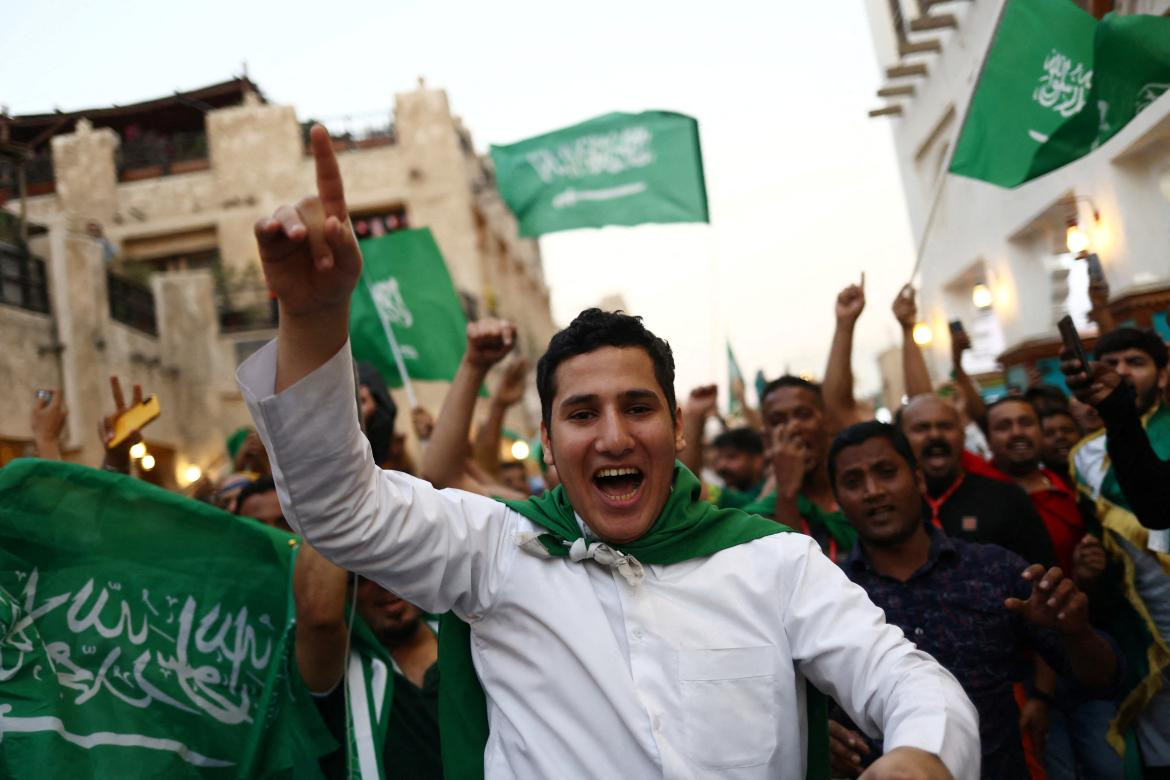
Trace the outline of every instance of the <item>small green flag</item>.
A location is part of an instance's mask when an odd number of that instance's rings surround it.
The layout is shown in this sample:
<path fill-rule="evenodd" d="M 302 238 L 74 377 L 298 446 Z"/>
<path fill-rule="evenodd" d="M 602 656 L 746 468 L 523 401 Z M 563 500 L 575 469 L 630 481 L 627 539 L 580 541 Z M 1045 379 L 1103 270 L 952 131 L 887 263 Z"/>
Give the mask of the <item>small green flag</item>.
<path fill-rule="evenodd" d="M 466 318 L 443 257 L 428 228 L 396 232 L 360 242 L 364 260 L 362 279 L 352 297 L 350 319 L 351 348 L 355 359 L 373 364 L 390 386 L 400 386 L 404 383 L 395 362 L 387 331 L 394 333 L 409 379 L 428 380 L 452 380 L 466 347 Z"/>
<path fill-rule="evenodd" d="M 692 117 L 672 112 L 652 111 L 636 114 L 614 113 L 506 146 L 491 146 L 500 195 L 517 218 L 521 235 L 530 236 L 578 228 L 649 223 L 708 222 L 708 210 L 697 122 Z"/>
<path fill-rule="evenodd" d="M 72 464 L 30 459 L 12 461 L 0 474 L 0 777 L 259 777 L 282 771 L 313 777 L 317 757 L 334 745 L 292 665 L 292 569 L 297 546 L 293 537 L 131 478 Z"/>
<path fill-rule="evenodd" d="M 735 415 L 741 412 L 740 405 L 733 392 L 729 392 L 736 382 L 744 383 L 744 378 L 729 342 L 726 344 L 728 367 L 729 395 L 729 415 Z"/>
<path fill-rule="evenodd" d="M 1100 23 L 1069 0 L 1008 0 L 958 141 L 949 172 L 1007 187 L 1014 187 L 1083 157 L 1113 135 L 1170 86 L 1170 20 L 1149 15 L 1107 16 Z"/>

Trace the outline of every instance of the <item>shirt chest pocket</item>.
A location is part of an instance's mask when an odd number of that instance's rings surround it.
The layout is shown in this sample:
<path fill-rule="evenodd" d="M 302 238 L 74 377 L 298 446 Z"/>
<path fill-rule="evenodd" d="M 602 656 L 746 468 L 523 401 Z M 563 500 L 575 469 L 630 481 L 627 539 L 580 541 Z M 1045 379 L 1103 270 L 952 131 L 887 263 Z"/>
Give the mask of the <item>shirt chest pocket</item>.
<path fill-rule="evenodd" d="M 778 743 L 777 714 L 777 693 L 775 687 L 775 648 L 771 647 L 740 648 L 679 651 L 678 681 L 682 706 L 682 751 L 695 762 L 705 767 L 716 769 L 762 765 L 768 762 Z"/>

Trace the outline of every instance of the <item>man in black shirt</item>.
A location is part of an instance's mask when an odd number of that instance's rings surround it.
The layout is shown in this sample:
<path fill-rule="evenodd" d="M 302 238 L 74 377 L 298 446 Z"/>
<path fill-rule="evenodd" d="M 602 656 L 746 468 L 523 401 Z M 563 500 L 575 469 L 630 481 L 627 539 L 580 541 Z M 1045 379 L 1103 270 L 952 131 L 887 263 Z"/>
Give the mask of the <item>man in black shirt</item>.
<path fill-rule="evenodd" d="M 949 535 L 973 542 L 996 544 L 1012 551 L 1030 563 L 1040 563 L 1050 567 L 1055 561 L 1053 547 L 1042 520 L 1026 494 L 1017 486 L 968 472 L 962 467 L 963 433 L 957 411 L 947 402 L 935 395 L 919 395 L 912 399 L 900 412 L 901 429 L 909 441 L 925 477 L 926 493 L 924 497 L 930 509 L 930 521 Z"/>

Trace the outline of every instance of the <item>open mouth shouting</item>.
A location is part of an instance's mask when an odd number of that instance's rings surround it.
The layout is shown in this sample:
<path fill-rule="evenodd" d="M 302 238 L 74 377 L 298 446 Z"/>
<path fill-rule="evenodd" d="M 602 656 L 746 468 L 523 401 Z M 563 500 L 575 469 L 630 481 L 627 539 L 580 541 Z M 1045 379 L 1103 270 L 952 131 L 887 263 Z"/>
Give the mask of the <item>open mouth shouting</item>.
<path fill-rule="evenodd" d="M 637 500 L 644 482 L 644 476 L 641 470 L 635 467 L 605 467 L 597 470 L 593 476 L 593 483 L 606 502 L 612 505 L 628 505 Z"/>

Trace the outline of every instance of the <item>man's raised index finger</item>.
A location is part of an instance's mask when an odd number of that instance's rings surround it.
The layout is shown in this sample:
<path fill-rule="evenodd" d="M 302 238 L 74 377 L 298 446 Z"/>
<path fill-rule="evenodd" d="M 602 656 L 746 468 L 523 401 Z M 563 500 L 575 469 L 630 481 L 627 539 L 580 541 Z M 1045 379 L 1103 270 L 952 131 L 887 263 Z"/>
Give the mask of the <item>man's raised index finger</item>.
<path fill-rule="evenodd" d="M 348 215 L 345 201 L 343 184 L 336 156 L 327 130 L 322 125 L 318 124 L 313 126 L 310 132 L 310 138 L 315 164 L 318 195 L 322 203 L 326 217 L 332 216 L 343 222 L 348 219 Z"/>

